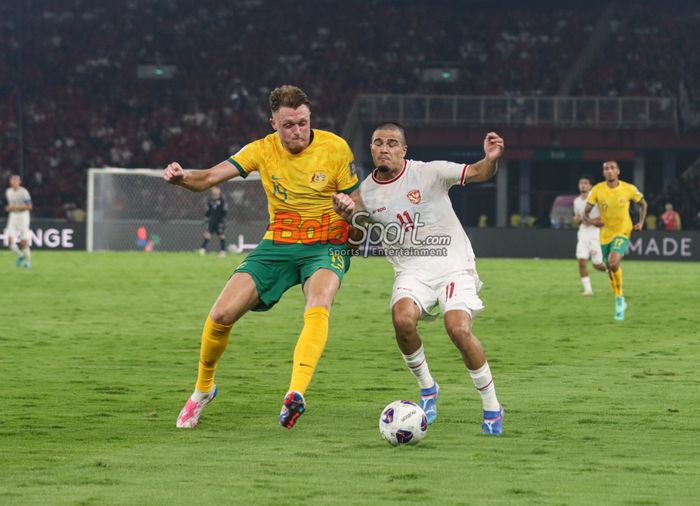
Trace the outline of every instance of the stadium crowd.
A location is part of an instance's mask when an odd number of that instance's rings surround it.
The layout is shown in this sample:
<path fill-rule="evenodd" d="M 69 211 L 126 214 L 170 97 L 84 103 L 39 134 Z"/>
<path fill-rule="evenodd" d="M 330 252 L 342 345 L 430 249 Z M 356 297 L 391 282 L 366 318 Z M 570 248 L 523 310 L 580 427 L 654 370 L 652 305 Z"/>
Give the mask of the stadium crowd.
<path fill-rule="evenodd" d="M 549 2 L 466 3 L 451 1 L 358 2 L 298 0 L 293 6 L 274 1 L 246 0 L 235 2 L 165 0 L 92 1 L 88 0 L 1 2 L 0 7 L 0 46 L 0 75 L 11 77 L 0 81 L 0 173 L 3 181 L 22 161 L 28 172 L 24 182 L 34 196 L 36 216 L 64 216 L 66 209 L 85 206 L 85 168 L 106 166 L 159 167 L 177 158 L 184 166 L 205 167 L 267 131 L 267 97 L 271 86 L 291 81 L 305 89 L 313 100 L 315 126 L 339 132 L 356 93 L 439 93 L 481 95 L 554 95 L 588 41 L 608 2 L 594 1 L 575 7 Z M 690 49 L 700 46 L 700 31 L 692 30 L 700 15 L 697 2 L 680 0 L 672 10 L 659 1 L 616 6 L 611 17 L 609 41 L 590 69 L 574 87 L 573 93 L 591 95 L 675 95 L 681 77 L 691 84 L 700 82 L 700 53 Z M 428 68 L 458 68 L 456 80 L 426 80 L 420 70 Z M 156 65 L 145 69 L 150 78 L 137 78 L 138 65 Z M 18 148 L 20 130 L 24 147 L 21 157 Z M 176 67 L 170 77 L 169 64 Z"/>

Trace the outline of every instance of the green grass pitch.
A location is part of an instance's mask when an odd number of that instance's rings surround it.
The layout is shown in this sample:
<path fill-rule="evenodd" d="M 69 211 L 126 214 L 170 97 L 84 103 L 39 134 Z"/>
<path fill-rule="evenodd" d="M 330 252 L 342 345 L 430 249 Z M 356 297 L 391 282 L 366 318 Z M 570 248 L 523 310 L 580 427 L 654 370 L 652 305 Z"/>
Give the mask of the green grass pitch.
<path fill-rule="evenodd" d="M 277 426 L 277 414 L 289 380 L 293 348 L 302 323 L 303 300 L 299 288 L 292 289 L 272 312 L 248 315 L 236 326 L 216 376 L 221 395 L 206 409 L 199 427 L 192 431 L 175 430 L 175 418 L 194 385 L 201 327 L 212 302 L 242 256 L 223 259 L 185 254 L 35 252 L 32 271 L 16 270 L 11 253 L 0 254 L 0 411 L 0 504 L 13 504 L 165 504 L 372 504 L 647 504 L 700 504 L 700 264 L 624 261 L 624 282 L 629 305 L 626 322 L 613 322 L 613 300 L 604 274 L 591 272 L 595 297 L 581 297 L 576 261 L 481 259 L 479 265 L 486 311 L 475 320 L 475 334 L 483 341 L 506 414 L 504 436 L 497 438 L 480 435 L 480 402 L 458 355 L 439 321 L 420 325 L 432 371 L 442 386 L 438 420 L 418 446 L 393 449 L 379 438 L 378 417 L 385 404 L 400 398 L 417 400 L 418 386 L 404 365 L 394 341 L 388 306 L 393 274 L 385 259 L 354 259 L 331 315 L 329 342 L 307 395 L 308 410 L 291 432 Z"/>

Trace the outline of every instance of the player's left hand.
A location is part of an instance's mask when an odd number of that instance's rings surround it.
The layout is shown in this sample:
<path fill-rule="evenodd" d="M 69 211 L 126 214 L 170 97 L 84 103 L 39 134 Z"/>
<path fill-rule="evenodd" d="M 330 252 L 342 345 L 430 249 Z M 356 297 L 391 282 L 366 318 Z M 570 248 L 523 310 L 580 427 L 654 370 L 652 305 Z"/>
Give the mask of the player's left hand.
<path fill-rule="evenodd" d="M 332 194 L 333 207 L 334 211 L 347 221 L 351 221 L 350 220 L 355 209 L 355 204 L 353 200 L 349 195 L 342 193 Z"/>
<path fill-rule="evenodd" d="M 643 228 L 643 223 L 636 223 L 633 227 L 634 230 L 637 231 L 641 231 Z"/>
<path fill-rule="evenodd" d="M 483 147 L 484 145 L 485 159 L 491 162 L 496 161 L 500 159 L 504 151 L 504 141 L 499 135 L 494 132 L 490 132 L 485 136 Z"/>

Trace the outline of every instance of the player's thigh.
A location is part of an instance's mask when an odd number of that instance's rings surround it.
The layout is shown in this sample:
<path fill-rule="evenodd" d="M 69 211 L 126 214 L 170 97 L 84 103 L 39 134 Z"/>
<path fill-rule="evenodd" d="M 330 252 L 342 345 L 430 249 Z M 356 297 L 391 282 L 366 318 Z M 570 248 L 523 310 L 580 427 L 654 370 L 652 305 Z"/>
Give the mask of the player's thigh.
<path fill-rule="evenodd" d="M 452 309 L 445 312 L 444 321 L 445 328 L 448 334 L 453 340 L 458 337 L 467 337 L 471 336 L 472 322 L 471 314 L 463 309 Z"/>
<path fill-rule="evenodd" d="M 319 268 L 307 279 L 303 286 L 303 291 L 306 299 L 305 310 L 314 307 L 324 307 L 329 311 L 336 294 L 340 286 L 340 279 L 335 272 L 327 268 Z"/>
<path fill-rule="evenodd" d="M 396 331 L 405 331 L 409 332 L 415 330 L 422 313 L 421 307 L 419 305 L 416 300 L 410 297 L 403 297 L 396 301 L 391 307 L 392 315 L 392 322 Z"/>
<path fill-rule="evenodd" d="M 430 311 L 437 305 L 438 301 L 434 291 L 429 284 L 414 275 L 408 274 L 399 274 L 396 278 L 392 290 L 392 295 L 390 303 L 393 312 L 395 305 L 404 299 L 408 299 L 414 302 L 419 311 L 419 317 L 423 319 L 431 319 L 435 317 Z"/>
<path fill-rule="evenodd" d="M 589 247 L 588 241 L 582 240 L 578 240 L 576 246 L 576 258 L 580 260 L 588 260 L 590 252 Z"/>
<path fill-rule="evenodd" d="M 603 263 L 603 254 L 599 240 L 589 240 L 590 258 L 594 265 L 599 265 Z"/>
<path fill-rule="evenodd" d="M 611 253 L 616 253 L 620 256 L 624 256 L 626 254 L 629 244 L 629 238 L 622 236 L 616 236 L 613 240 L 611 244 Z"/>
<path fill-rule="evenodd" d="M 213 306 L 211 312 L 212 319 L 217 323 L 226 324 L 230 324 L 234 323 L 248 311 L 258 306 L 260 302 L 256 285 L 254 279 L 249 273 L 242 272 L 238 272 L 233 274 L 224 287 Z"/>
<path fill-rule="evenodd" d="M 292 246 L 296 252 L 295 260 L 299 273 L 307 303 L 306 307 L 323 306 L 329 308 L 341 284 L 345 273 L 350 269 L 350 258 L 345 248 L 332 245 L 316 244 L 309 245 L 298 244 Z"/>
<path fill-rule="evenodd" d="M 471 320 L 484 309 L 483 303 L 478 294 L 479 290 L 481 289 L 482 283 L 475 271 L 460 271 L 446 277 L 434 287 L 438 298 L 441 312 L 445 314 L 449 311 L 459 310 L 468 314 Z"/>
<path fill-rule="evenodd" d="M 298 270 L 295 264 L 295 254 L 294 245 L 275 245 L 272 241 L 264 240 L 255 248 L 236 269 L 234 273 L 247 273 L 252 279 L 256 287 L 260 303 L 252 310 L 257 311 L 266 311 L 276 304 L 288 289 L 300 283 L 300 278 Z"/>
<path fill-rule="evenodd" d="M 17 241 L 26 241 L 29 237 L 30 221 L 28 216 L 26 216 L 11 214 L 8 219 L 7 225 L 8 233 Z"/>

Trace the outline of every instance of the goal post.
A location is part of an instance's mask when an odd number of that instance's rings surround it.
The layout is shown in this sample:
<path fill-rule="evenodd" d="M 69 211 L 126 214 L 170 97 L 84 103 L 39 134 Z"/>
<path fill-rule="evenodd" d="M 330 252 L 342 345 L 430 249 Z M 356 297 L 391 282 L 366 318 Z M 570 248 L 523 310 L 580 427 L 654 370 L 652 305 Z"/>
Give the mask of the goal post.
<path fill-rule="evenodd" d="M 205 213 L 207 206 L 208 192 L 193 192 L 166 183 L 162 178 L 161 169 L 90 168 L 88 172 L 87 193 L 87 215 L 86 246 L 88 251 L 138 250 L 143 251 L 193 251 L 201 245 L 203 233 L 206 229 Z M 267 201 L 258 173 L 253 172 L 246 178 L 235 178 L 220 185 L 222 195 L 227 201 L 229 210 L 227 215 L 225 232 L 227 243 L 232 250 L 253 249 L 262 238 L 268 224 Z M 213 238 L 214 243 L 218 248 L 218 239 Z"/>

